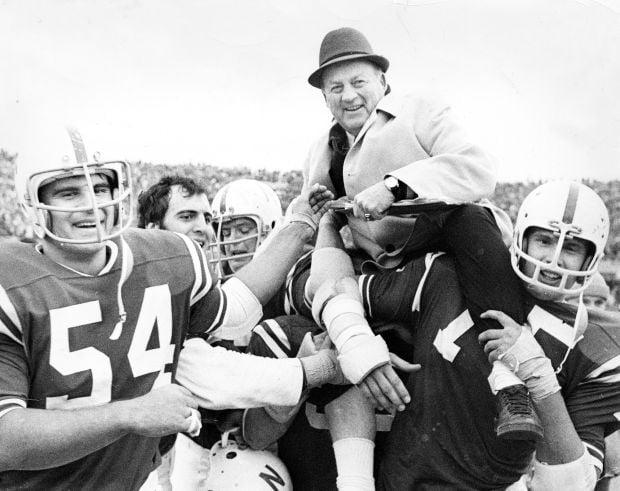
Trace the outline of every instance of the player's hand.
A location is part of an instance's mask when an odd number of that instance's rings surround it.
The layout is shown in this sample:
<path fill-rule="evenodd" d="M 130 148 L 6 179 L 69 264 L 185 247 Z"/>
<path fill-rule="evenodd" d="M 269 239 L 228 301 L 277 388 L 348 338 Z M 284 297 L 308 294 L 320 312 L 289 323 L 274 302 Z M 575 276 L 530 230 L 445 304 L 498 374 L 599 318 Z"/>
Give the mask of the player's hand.
<path fill-rule="evenodd" d="M 341 213 L 336 213 L 333 209 L 329 209 L 322 217 L 320 221 L 320 227 L 330 227 L 338 231 L 345 225 L 347 224 L 347 220 L 345 214 Z M 334 204 L 334 201 L 330 202 Z"/>
<path fill-rule="evenodd" d="M 372 401 L 379 408 L 389 411 L 403 411 L 405 407 L 411 400 L 410 395 L 402 381 L 396 373 L 395 368 L 401 371 L 409 373 L 417 371 L 422 367 L 418 364 L 411 364 L 391 352 L 390 357 L 391 364 L 386 364 L 376 368 L 359 383 L 358 386 L 364 395 Z"/>
<path fill-rule="evenodd" d="M 143 396 L 123 402 L 128 410 L 129 421 L 132 432 L 143 436 L 154 437 L 159 437 L 169 434 L 182 432 L 195 433 L 200 430 L 200 417 L 197 409 L 198 405 L 197 401 L 190 391 L 178 384 L 170 384 L 152 390 Z"/>
<path fill-rule="evenodd" d="M 382 180 L 357 194 L 353 200 L 353 212 L 356 217 L 363 220 L 379 220 L 383 218 L 395 200 L 394 195 L 387 189 Z"/>
<path fill-rule="evenodd" d="M 490 329 L 480 334 L 478 338 L 479 342 L 484 345 L 484 351 L 487 355 L 491 363 L 498 360 L 514 346 L 522 332 L 523 327 L 503 312 L 494 310 L 489 310 L 481 314 L 480 318 L 489 319 L 493 319 L 501 323 L 504 329 Z"/>
<path fill-rule="evenodd" d="M 333 199 L 335 195 L 323 185 L 316 183 L 311 186 L 305 187 L 300 195 L 293 201 L 291 209 L 291 222 L 302 222 L 308 225 L 312 229 L 313 235 L 317 229 L 321 218 L 329 209 L 328 205 Z"/>

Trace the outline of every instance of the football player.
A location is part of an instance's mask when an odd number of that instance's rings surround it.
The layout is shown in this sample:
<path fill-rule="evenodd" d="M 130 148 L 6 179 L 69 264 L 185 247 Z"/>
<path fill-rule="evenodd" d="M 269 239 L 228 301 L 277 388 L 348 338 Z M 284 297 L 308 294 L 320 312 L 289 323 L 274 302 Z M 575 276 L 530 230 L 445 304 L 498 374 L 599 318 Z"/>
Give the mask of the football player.
<path fill-rule="evenodd" d="M 159 461 L 158 444 L 161 435 L 197 430 L 196 407 L 249 407 L 282 400 L 298 401 L 303 387 L 324 382 L 326 373 L 335 371 L 335 364 L 325 353 L 288 365 L 216 348 L 206 349 L 210 356 L 188 361 L 185 373 L 197 379 L 193 392 L 173 383 L 181 347 L 187 333 L 235 337 L 241 326 L 253 325 L 261 309 L 255 307 L 273 295 L 273 283 L 279 283 L 314 234 L 314 228 L 331 194 L 319 185 L 297 205 L 296 214 L 264 256 L 267 267 L 256 264 L 246 266 L 247 274 L 231 280 L 221 288 L 215 284 L 199 244 L 184 236 L 160 231 L 128 228 L 132 200 L 130 167 L 126 162 L 89 161 L 82 138 L 75 129 L 51 134 L 47 130 L 39 145 L 32 143 L 20 150 L 17 165 L 16 186 L 19 200 L 30 218 L 39 240 L 35 247 L 23 243 L 5 244 L 0 253 L 0 458 L 0 488 L 5 489 L 138 489 Z M 186 344 L 207 343 L 197 337 Z"/>
<path fill-rule="evenodd" d="M 575 182 L 561 181 L 544 184 L 533 191 L 522 204 L 517 219 L 510 255 L 513 269 L 529 293 L 526 297 L 527 325 L 521 326 L 500 311 L 487 311 L 483 317 L 496 319 L 504 328 L 484 331 L 473 321 L 463 299 L 461 283 L 468 279 L 457 277 L 453 259 L 444 254 L 431 254 L 414 260 L 398 270 L 367 272 L 350 288 L 351 277 L 316 293 L 313 309 L 325 325 L 339 351 L 339 361 L 347 379 L 359 382 L 363 391 L 381 406 L 388 406 L 389 384 L 372 354 L 373 335 L 364 318 L 364 309 L 371 319 L 397 320 L 410 326 L 413 359 L 424 368 L 407 379 L 407 389 L 415 396 L 405 411 L 396 413 L 377 480 L 379 489 L 453 489 L 473 490 L 505 488 L 519 481 L 535 454 L 532 488 L 543 490 L 592 490 L 603 467 L 604 437 L 620 427 L 616 415 L 620 409 L 620 317 L 611 313 L 572 306 L 561 301 L 565 295 L 585 289 L 592 280 L 603 253 L 609 229 L 608 213 L 602 200 L 589 187 Z M 491 363 L 499 360 L 527 386 L 542 423 L 544 435 L 538 442 L 500 439 L 494 432 L 495 403 L 487 379 L 491 372 Z M 335 249 L 326 264 L 335 265 L 345 257 Z M 360 295 L 365 309 L 358 305 Z"/>
<path fill-rule="evenodd" d="M 157 183 L 141 194 L 139 198 L 139 226 L 150 228 L 159 228 L 184 234 L 198 241 L 211 259 L 211 264 L 224 280 L 229 278 L 252 260 L 258 247 L 281 220 L 282 214 L 279 198 L 267 184 L 255 180 L 241 179 L 225 185 L 215 195 L 212 208 L 208 201 L 205 190 L 192 180 L 186 178 L 165 176 Z M 222 431 L 234 424 L 235 411 L 213 411 L 200 408 L 202 428 L 193 441 L 183 434 L 178 437 L 174 451 L 166 453 L 158 472 L 160 482 L 184 488 L 199 487 L 206 476 L 211 475 L 200 462 L 207 460 L 213 446 L 220 440 Z M 230 340 L 222 340 L 212 335 L 208 340 L 210 344 L 222 346 L 238 351 L 243 351 L 249 339 L 249 335 Z M 281 288 L 263 308 L 263 317 L 282 301 Z M 162 440 L 162 455 L 170 449 L 175 440 L 172 436 Z M 212 224 L 216 224 L 217 236 L 213 230 Z M 212 209 L 216 210 L 214 219 Z"/>
<path fill-rule="evenodd" d="M 257 180 L 245 179 L 240 179 L 224 185 L 215 195 L 211 205 L 214 215 L 214 224 L 216 231 L 216 239 L 211 246 L 217 250 L 214 256 L 218 258 L 221 270 L 225 277 L 232 275 L 250 261 L 260 246 L 274 229 L 282 221 L 282 209 L 280 201 L 276 193 L 266 184 Z"/>
<path fill-rule="evenodd" d="M 152 228 L 172 231 L 186 235 L 196 241 L 205 250 L 215 237 L 212 225 L 213 216 L 206 189 L 193 179 L 181 176 L 164 176 L 157 183 L 140 193 L 138 200 L 138 227 L 150 229 Z"/>

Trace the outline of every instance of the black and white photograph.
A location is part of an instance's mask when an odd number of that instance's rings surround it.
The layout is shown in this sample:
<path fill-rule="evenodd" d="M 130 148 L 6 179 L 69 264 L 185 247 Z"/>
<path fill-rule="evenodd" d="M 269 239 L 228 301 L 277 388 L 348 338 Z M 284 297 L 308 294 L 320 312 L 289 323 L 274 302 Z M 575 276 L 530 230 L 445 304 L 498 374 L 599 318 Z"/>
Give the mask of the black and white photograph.
<path fill-rule="evenodd" d="M 0 490 L 257 491 L 614 491 L 620 487 L 620 0 L 0 0 Z"/>

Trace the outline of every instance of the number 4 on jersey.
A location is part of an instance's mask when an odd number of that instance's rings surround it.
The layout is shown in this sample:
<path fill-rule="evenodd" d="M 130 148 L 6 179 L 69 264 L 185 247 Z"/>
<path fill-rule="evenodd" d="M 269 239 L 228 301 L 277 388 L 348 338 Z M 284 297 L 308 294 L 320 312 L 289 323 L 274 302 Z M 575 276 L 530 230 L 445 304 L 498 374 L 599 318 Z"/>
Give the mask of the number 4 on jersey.
<path fill-rule="evenodd" d="M 71 409 L 92 406 L 110 402 L 113 377 L 112 365 L 108 356 L 92 346 L 74 351 L 70 351 L 69 330 L 102 321 L 101 309 L 99 301 L 92 301 L 50 311 L 50 365 L 64 376 L 90 370 L 92 379 L 91 395 L 69 399 L 68 395 L 48 397 L 46 401 L 46 407 L 52 409 Z M 164 373 L 165 364 L 172 363 L 175 345 L 171 344 L 172 334 L 172 322 L 171 299 L 169 288 L 166 284 L 145 289 L 142 305 L 127 355 L 134 377 L 160 372 L 152 387 L 170 383 L 170 373 Z M 147 346 L 156 325 L 157 327 L 159 347 L 147 350 Z"/>

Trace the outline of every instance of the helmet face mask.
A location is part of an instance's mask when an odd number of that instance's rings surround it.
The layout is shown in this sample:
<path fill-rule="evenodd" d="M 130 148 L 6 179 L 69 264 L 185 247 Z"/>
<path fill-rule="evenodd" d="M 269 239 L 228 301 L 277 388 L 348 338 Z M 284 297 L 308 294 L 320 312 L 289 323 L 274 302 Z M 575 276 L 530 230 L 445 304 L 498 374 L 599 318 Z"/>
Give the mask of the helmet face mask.
<path fill-rule="evenodd" d="M 131 170 L 128 163 L 121 161 L 100 162 L 96 161 L 86 162 L 86 151 L 80 135 L 76 130 L 67 128 L 67 132 L 60 135 L 65 141 L 57 143 L 49 156 L 42 153 L 46 150 L 41 149 L 41 155 L 27 151 L 18 155 L 15 181 L 18 197 L 23 208 L 33 225 L 34 230 L 39 238 L 48 237 L 61 243 L 85 244 L 102 242 L 117 236 L 130 226 L 132 205 Z M 113 213 L 113 223 L 110 227 L 102 225 L 95 219 L 96 234 L 83 238 L 68 237 L 60 235 L 53 230 L 51 214 L 56 213 L 68 214 L 86 212 L 98 217 L 101 209 L 106 209 L 106 213 Z M 56 206 L 44 203 L 40 199 L 41 189 L 55 181 L 76 177 L 85 177 L 89 201 L 86 205 L 75 207 Z M 104 175 L 110 184 L 112 191 L 112 199 L 104 201 L 97 199 L 92 176 L 98 174 Z"/>
<path fill-rule="evenodd" d="M 267 185 L 259 181 L 244 179 L 240 179 L 224 186 L 215 196 L 212 203 L 213 217 L 213 225 L 215 232 L 216 240 L 211 246 L 215 260 L 223 277 L 229 276 L 252 259 L 257 250 L 282 217 L 282 213 L 280 201 L 275 192 Z M 233 229 L 243 221 L 248 220 L 253 222 L 255 229 L 247 233 L 233 234 L 226 238 L 225 230 Z"/>
<path fill-rule="evenodd" d="M 544 184 L 535 189 L 524 201 L 519 211 L 515 227 L 511 255 L 512 266 L 516 274 L 524 281 L 535 296 L 546 299 L 556 300 L 570 294 L 578 294 L 589 286 L 603 256 L 609 230 L 609 216 L 604 204 L 595 192 L 583 184 L 567 181 L 557 181 Z M 528 239 L 536 228 L 553 233 L 555 249 L 551 255 L 542 259 L 532 256 Z M 571 269 L 564 267 L 562 258 L 563 250 L 572 239 L 577 239 L 586 244 L 587 252 L 585 261 L 580 265 L 580 269 Z M 550 283 L 550 277 L 559 279 Z"/>

